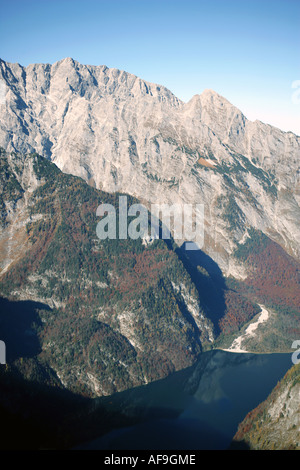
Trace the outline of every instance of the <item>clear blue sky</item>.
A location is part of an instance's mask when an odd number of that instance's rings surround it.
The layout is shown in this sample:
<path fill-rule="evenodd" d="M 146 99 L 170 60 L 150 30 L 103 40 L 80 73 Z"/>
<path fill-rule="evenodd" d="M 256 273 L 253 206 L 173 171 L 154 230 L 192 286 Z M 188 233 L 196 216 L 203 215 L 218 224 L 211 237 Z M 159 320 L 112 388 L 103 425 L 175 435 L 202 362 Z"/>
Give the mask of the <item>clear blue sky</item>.
<path fill-rule="evenodd" d="M 258 119 L 300 134 L 300 104 L 292 101 L 292 83 L 300 78 L 300 0 L 105 0 L 0 0 L 0 58 L 25 65 L 38 62 L 52 63 L 65 57 L 72 57 L 82 63 L 96 65 L 103 64 L 130 72 L 146 80 L 164 85 L 182 100 L 187 101 L 195 94 L 199 94 L 206 88 L 214 89 L 242 110 L 249 119 Z"/>

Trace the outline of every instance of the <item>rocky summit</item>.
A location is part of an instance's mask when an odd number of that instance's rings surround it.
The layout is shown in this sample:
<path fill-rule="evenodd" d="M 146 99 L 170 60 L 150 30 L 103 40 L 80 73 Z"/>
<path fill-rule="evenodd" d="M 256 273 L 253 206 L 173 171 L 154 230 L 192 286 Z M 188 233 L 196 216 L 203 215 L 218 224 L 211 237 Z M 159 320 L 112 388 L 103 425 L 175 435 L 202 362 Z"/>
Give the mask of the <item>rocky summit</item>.
<path fill-rule="evenodd" d="M 292 353 L 292 345 L 299 336 L 300 285 L 300 137 L 258 121 L 250 122 L 242 112 L 213 90 L 206 90 L 185 103 L 163 86 L 147 82 L 127 72 L 102 66 L 82 65 L 69 57 L 53 64 L 35 64 L 25 67 L 0 60 L 0 250 L 0 326 L 2 354 L 5 345 L 7 363 L 0 371 L 0 412 L 3 423 L 16 423 L 7 444 L 16 441 L 15 428 L 20 430 L 20 441 L 33 435 L 38 447 L 69 446 L 107 432 L 122 423 L 127 426 L 140 419 L 141 402 L 124 405 L 128 393 L 144 393 L 161 379 L 186 381 L 190 369 L 200 360 L 191 376 L 204 378 L 204 390 L 218 390 L 212 377 L 224 372 L 222 363 L 217 368 L 213 349 L 224 349 L 215 353 L 235 356 L 238 364 L 249 357 L 246 353 Z M 185 231 L 179 238 L 174 222 L 169 240 L 146 235 L 139 238 L 101 239 L 97 235 L 99 204 L 114 205 L 118 216 L 120 195 L 130 204 L 143 204 L 150 225 L 152 204 L 186 207 L 199 204 L 204 210 L 201 231 L 205 234 L 196 250 L 183 250 L 189 240 Z M 298 435 L 299 367 L 294 366 L 264 402 L 246 416 L 232 442 L 232 448 L 296 448 Z M 88 426 L 72 426 L 79 416 L 88 420 Z M 120 400 L 121 413 L 115 413 L 112 400 Z M 14 413 L 24 405 L 27 415 L 20 411 L 17 423 Z M 59 432 L 52 429 L 53 419 L 59 423 Z M 95 409 L 94 398 L 100 401 L 100 408 Z M 165 225 L 161 219 L 160 234 Z M 157 407 L 150 414 L 156 417 Z"/>
<path fill-rule="evenodd" d="M 232 255 L 237 247 L 249 237 L 249 228 L 260 230 L 294 258 L 299 258 L 300 242 L 299 175 L 300 137 L 290 132 L 286 132 L 259 121 L 251 122 L 236 108 L 224 98 L 212 90 L 206 90 L 185 104 L 163 86 L 149 83 L 129 73 L 104 66 L 82 65 L 69 57 L 53 64 L 36 64 L 25 67 L 0 60 L 0 79 L 6 83 L 6 99 L 0 113 L 0 146 L 6 150 L 26 153 L 34 151 L 51 160 L 64 172 L 81 177 L 97 188 L 109 192 L 121 191 L 137 197 L 145 203 L 200 203 L 204 205 L 205 232 L 203 249 L 220 267 L 224 275 L 242 279 L 247 276 L 244 266 Z"/>

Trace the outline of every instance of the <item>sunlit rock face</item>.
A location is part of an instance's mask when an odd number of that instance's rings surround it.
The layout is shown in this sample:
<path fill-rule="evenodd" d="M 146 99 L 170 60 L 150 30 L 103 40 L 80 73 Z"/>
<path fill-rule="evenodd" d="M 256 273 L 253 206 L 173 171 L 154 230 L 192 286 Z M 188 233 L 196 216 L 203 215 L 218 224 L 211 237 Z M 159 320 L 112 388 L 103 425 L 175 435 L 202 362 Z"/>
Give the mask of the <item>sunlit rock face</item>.
<path fill-rule="evenodd" d="M 224 98 L 210 89 L 195 96 L 187 103 L 182 102 L 163 86 L 145 82 L 132 74 L 103 66 L 82 65 L 69 57 L 54 64 L 36 64 L 25 67 L 0 61 L 0 78 L 6 83 L 6 98 L 0 112 L 0 146 L 9 151 L 36 152 L 53 161 L 62 171 L 79 176 L 98 188 L 110 192 L 120 191 L 136 196 L 148 206 L 152 203 L 203 204 L 205 233 L 203 250 L 217 262 L 224 274 L 243 279 L 246 275 L 243 265 L 231 256 L 238 245 L 246 241 L 249 227 L 261 230 L 278 243 L 292 256 L 299 257 L 300 244 L 299 173 L 300 138 L 291 132 L 285 132 L 259 121 L 251 122 L 236 108 Z"/>

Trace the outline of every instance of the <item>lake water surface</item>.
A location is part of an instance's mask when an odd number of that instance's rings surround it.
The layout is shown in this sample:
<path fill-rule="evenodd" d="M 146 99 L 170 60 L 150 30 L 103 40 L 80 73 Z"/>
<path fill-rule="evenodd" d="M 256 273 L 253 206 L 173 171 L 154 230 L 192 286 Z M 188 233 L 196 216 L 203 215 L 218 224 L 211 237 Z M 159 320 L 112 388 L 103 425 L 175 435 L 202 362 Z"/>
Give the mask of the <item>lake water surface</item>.
<path fill-rule="evenodd" d="M 110 403 L 128 416 L 137 416 L 141 422 L 133 426 L 118 428 L 90 442 L 80 445 L 80 449 L 131 450 L 170 450 L 227 449 L 230 444 L 239 424 L 249 411 L 265 400 L 274 387 L 292 365 L 290 354 L 239 354 L 217 350 L 202 354 L 197 364 L 190 368 L 174 374 L 166 379 L 104 399 L 100 399 L 98 403 Z"/>

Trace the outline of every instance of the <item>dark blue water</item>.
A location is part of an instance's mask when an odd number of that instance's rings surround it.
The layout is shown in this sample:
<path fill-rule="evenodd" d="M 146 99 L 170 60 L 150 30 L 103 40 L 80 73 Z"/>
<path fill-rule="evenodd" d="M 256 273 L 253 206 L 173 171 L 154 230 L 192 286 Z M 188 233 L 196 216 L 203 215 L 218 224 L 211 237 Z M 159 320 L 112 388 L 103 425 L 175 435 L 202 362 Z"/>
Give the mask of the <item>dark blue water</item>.
<path fill-rule="evenodd" d="M 230 444 L 239 424 L 249 411 L 265 400 L 274 387 L 292 365 L 290 354 L 270 354 L 262 355 L 229 353 L 221 351 L 214 351 L 203 354 L 196 366 L 176 374 L 169 378 L 134 390 L 115 398 L 124 412 L 130 415 L 144 416 L 138 425 L 116 429 L 79 447 L 83 449 L 129 450 L 169 450 L 226 449 Z"/>

